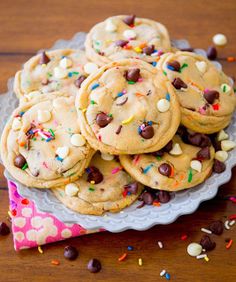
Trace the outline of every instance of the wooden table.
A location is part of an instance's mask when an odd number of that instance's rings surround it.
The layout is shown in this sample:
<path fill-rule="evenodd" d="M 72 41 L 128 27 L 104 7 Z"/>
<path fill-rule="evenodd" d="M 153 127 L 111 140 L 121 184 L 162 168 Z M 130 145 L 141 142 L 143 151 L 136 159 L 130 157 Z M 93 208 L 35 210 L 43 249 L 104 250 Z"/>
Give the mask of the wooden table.
<path fill-rule="evenodd" d="M 12 235 L 0 239 L 0 281 L 117 281 L 164 281 L 166 278 L 160 278 L 159 274 L 162 269 L 168 270 L 173 281 L 211 281 L 216 282 L 227 281 L 236 281 L 236 258 L 235 245 L 228 251 L 225 247 L 225 238 L 229 237 L 236 240 L 235 227 L 220 236 L 214 236 L 217 246 L 215 250 L 209 254 L 210 261 L 198 260 L 187 255 L 186 248 L 189 242 L 194 241 L 198 242 L 202 235 L 200 228 L 206 226 L 213 220 L 224 219 L 230 214 L 236 213 L 236 205 L 229 201 L 223 200 L 223 196 L 236 194 L 236 169 L 234 169 L 232 180 L 220 188 L 218 195 L 215 199 L 202 204 L 194 214 L 183 216 L 174 223 L 167 226 L 158 226 L 143 232 L 139 232 L 131 230 L 119 234 L 103 233 L 85 236 L 45 246 L 42 256 L 36 249 L 24 251 L 17 253 L 13 250 Z M 188 1 L 148 1 L 95 1 L 78 0 L 57 1 L 49 0 L 39 1 L 15 0 L 15 1 L 0 1 L 0 93 L 6 91 L 7 79 L 15 73 L 27 59 L 31 57 L 38 49 L 50 47 L 59 38 L 70 39 L 77 31 L 88 31 L 96 22 L 101 21 L 110 15 L 135 13 L 139 16 L 152 18 L 161 22 L 166 25 L 172 38 L 186 38 L 191 42 L 192 46 L 204 48 L 211 44 L 211 39 L 214 34 L 221 32 L 228 36 L 229 42 L 226 48 L 220 50 L 220 55 L 224 57 L 234 55 L 236 43 L 235 23 L 236 5 L 235 0 L 215 1 L 192 0 Z M 0 219 L 6 221 L 8 206 L 8 199 L 6 182 L 2 174 L 3 170 L 1 166 L 0 184 L 1 194 Z M 77 246 L 80 252 L 80 257 L 74 262 L 65 261 L 63 255 L 63 247 L 69 244 Z M 101 272 L 95 275 L 88 272 L 86 268 L 87 262 L 92 257 L 96 257 L 101 260 L 103 268 Z M 117 259 L 127 248 L 128 244 L 134 246 L 135 250 L 130 252 L 126 261 L 119 263 Z M 230 75 L 235 74 L 236 63 L 223 62 L 225 72 Z M 50 263 L 53 258 L 61 261 L 60 266 L 54 266 Z M 188 234 L 188 241 L 182 241 L 179 237 L 184 233 Z M 157 243 L 158 239 L 164 243 L 164 249 L 159 249 Z M 143 258 L 143 266 L 138 266 L 137 259 Z"/>

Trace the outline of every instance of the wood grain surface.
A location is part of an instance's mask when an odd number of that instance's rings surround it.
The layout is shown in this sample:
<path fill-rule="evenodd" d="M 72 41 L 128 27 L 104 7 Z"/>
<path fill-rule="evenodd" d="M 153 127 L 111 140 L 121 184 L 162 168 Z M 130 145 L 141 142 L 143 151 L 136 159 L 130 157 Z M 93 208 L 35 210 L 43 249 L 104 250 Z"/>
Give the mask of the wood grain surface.
<path fill-rule="evenodd" d="M 236 204 L 223 199 L 226 195 L 236 195 L 236 169 L 234 169 L 231 181 L 221 187 L 216 198 L 202 204 L 194 214 L 183 216 L 174 223 L 167 226 L 156 226 L 149 230 L 141 232 L 131 230 L 117 234 L 107 232 L 85 236 L 45 246 L 43 254 L 39 254 L 37 249 L 23 251 L 16 253 L 13 248 L 12 235 L 0 238 L 0 281 L 131 281 L 163 281 L 167 279 L 159 276 L 160 270 L 165 269 L 170 273 L 172 281 L 193 281 L 228 282 L 236 280 L 236 227 L 224 232 L 222 236 L 212 236 L 217 244 L 216 249 L 209 254 L 210 261 L 198 260 L 187 255 L 186 248 L 189 242 L 194 241 L 198 242 L 202 236 L 201 227 L 207 227 L 211 221 L 219 219 L 224 220 L 228 215 L 236 213 Z M 134 13 L 141 17 L 152 18 L 166 25 L 172 38 L 186 38 L 191 42 L 193 47 L 205 48 L 211 44 L 212 35 L 220 32 L 227 35 L 229 42 L 227 46 L 219 51 L 220 57 L 235 56 L 236 36 L 235 28 L 236 24 L 236 0 L 214 1 L 198 0 L 184 1 L 180 0 L 170 1 L 137 1 L 69 0 L 65 1 L 45 0 L 38 1 L 20 0 L 7 1 L 0 0 L 0 94 L 7 90 L 7 79 L 14 75 L 21 65 L 39 49 L 48 48 L 58 39 L 70 39 L 77 31 L 88 31 L 96 22 L 101 21 L 110 15 Z M 7 221 L 8 201 L 8 195 L 6 183 L 0 167 L 0 220 Z M 66 261 L 63 256 L 63 248 L 69 244 L 76 246 L 81 254 L 75 262 Z M 87 271 L 86 267 L 88 260 L 94 256 L 102 262 L 102 271 L 97 274 L 92 274 Z M 231 76 L 236 75 L 236 63 L 229 63 L 222 61 L 225 72 Z M 123 262 L 118 262 L 118 257 L 127 250 L 127 245 L 132 245 L 134 249 Z M 228 251 L 225 247 L 225 239 L 231 237 L 235 242 Z M 61 262 L 59 266 L 54 266 L 50 263 L 52 259 L 57 259 Z M 180 239 L 181 235 L 186 233 L 188 238 L 185 242 Z M 157 244 L 159 240 L 163 242 L 164 248 L 160 250 Z M 138 266 L 138 258 L 142 258 L 143 266 Z"/>

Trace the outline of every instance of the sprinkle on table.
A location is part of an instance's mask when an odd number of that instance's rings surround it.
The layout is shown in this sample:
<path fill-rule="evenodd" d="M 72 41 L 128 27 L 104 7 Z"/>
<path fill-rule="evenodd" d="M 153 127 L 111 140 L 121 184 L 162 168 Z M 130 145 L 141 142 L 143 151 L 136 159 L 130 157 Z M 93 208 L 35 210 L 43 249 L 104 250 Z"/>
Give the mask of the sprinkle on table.
<path fill-rule="evenodd" d="M 127 249 L 129 251 L 133 251 L 134 249 L 134 247 L 132 246 L 128 246 Z"/>
<path fill-rule="evenodd" d="M 160 241 L 158 241 L 158 245 L 161 250 L 163 247 L 163 243 Z"/>
<path fill-rule="evenodd" d="M 165 278 L 168 280 L 170 280 L 170 274 L 166 272 L 165 274 Z"/>
<path fill-rule="evenodd" d="M 125 260 L 127 256 L 127 253 L 124 253 L 123 255 L 118 258 L 119 263 L 120 262 Z"/>
<path fill-rule="evenodd" d="M 59 265 L 60 263 L 60 261 L 59 260 L 53 259 L 51 262 L 52 265 Z"/>
<path fill-rule="evenodd" d="M 138 265 L 140 266 L 144 265 L 143 264 L 142 258 L 139 258 L 138 261 Z"/>
<path fill-rule="evenodd" d="M 226 249 L 228 249 L 232 246 L 233 242 L 233 241 L 234 240 L 230 239 L 226 246 Z"/>
<path fill-rule="evenodd" d="M 212 234 L 212 231 L 208 229 L 204 228 L 201 228 L 201 231 L 208 234 Z"/>
<path fill-rule="evenodd" d="M 42 246 L 38 246 L 38 250 L 40 254 L 43 254 L 44 253 L 41 247 Z"/>

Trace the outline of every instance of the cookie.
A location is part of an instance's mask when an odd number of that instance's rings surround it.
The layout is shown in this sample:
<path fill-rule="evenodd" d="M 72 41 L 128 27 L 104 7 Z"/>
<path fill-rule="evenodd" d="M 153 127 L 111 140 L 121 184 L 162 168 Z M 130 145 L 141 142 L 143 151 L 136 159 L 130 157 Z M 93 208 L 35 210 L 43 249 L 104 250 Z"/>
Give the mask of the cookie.
<path fill-rule="evenodd" d="M 183 125 L 192 130 L 198 132 L 209 134 L 219 131 L 227 126 L 230 122 L 236 103 L 236 97 L 232 86 L 228 77 L 223 72 L 218 70 L 213 63 L 201 56 L 190 52 L 177 52 L 174 54 L 171 53 L 163 55 L 157 65 L 158 69 L 162 70 L 174 87 L 180 103 L 182 116 L 181 121 Z"/>
<path fill-rule="evenodd" d="M 153 20 L 141 18 L 137 18 L 133 15 L 127 16 L 122 15 L 111 17 L 102 22 L 95 25 L 90 31 L 87 36 L 85 44 L 87 57 L 92 61 L 101 66 L 110 62 L 130 58 L 138 58 L 148 62 L 156 62 L 161 54 L 171 50 L 171 45 L 167 29 L 161 24 Z"/>
<path fill-rule="evenodd" d="M 144 185 L 138 183 L 132 179 L 128 173 L 123 170 L 117 157 L 102 155 L 98 151 L 92 159 L 86 171 L 80 179 L 73 183 L 68 184 L 68 185 L 52 189 L 52 191 L 55 195 L 64 205 L 73 210 L 82 214 L 100 215 L 107 211 L 113 212 L 117 212 L 130 205 L 136 200 L 141 193 Z"/>
<path fill-rule="evenodd" d="M 26 102 L 45 93 L 56 91 L 65 92 L 74 95 L 76 91 L 81 85 L 81 84 L 91 71 L 87 68 L 91 65 L 86 58 L 85 52 L 81 50 L 63 49 L 44 52 L 33 57 L 25 63 L 22 70 L 16 73 L 14 84 L 14 90 L 17 96 L 21 101 Z M 95 68 L 97 70 L 97 65 L 93 64 Z"/>
<path fill-rule="evenodd" d="M 158 150 L 167 144 L 174 135 L 179 125 L 180 119 L 180 109 L 172 84 L 166 81 L 162 73 L 149 64 L 140 60 L 128 59 L 111 63 L 101 68 L 96 72 L 88 77 L 80 89 L 76 98 L 76 106 L 81 124 L 81 129 L 82 133 L 94 149 L 107 153 L 114 154 L 134 154 L 146 152 L 152 152 Z"/>
<path fill-rule="evenodd" d="M 166 147 L 161 150 L 151 154 L 143 154 L 131 156 L 125 155 L 120 156 L 121 163 L 128 173 L 138 181 L 151 188 L 169 191 L 177 191 L 195 186 L 203 182 L 211 174 L 214 160 L 214 149 L 210 142 L 209 138 L 202 134 L 195 133 L 198 135 L 193 135 L 189 137 L 191 142 L 194 143 L 199 141 L 199 146 L 195 146 L 190 144 L 184 143 L 179 135 L 175 135 L 173 139 Z M 193 136 L 196 138 L 192 141 Z"/>
<path fill-rule="evenodd" d="M 6 125 L 3 132 L 1 142 L 1 157 L 6 168 L 15 179 L 29 187 L 48 188 L 61 185 L 75 180 L 83 173 L 89 162 L 94 152 L 84 138 L 80 133 L 79 124 L 74 104 L 74 97 L 57 92 L 47 95 L 43 95 L 17 108 Z"/>

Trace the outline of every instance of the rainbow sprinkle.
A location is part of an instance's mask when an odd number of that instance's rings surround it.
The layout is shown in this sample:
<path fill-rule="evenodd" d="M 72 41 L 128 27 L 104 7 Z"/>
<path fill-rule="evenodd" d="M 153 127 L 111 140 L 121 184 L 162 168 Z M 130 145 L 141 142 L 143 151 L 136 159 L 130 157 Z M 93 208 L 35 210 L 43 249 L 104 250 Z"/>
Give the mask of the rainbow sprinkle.
<path fill-rule="evenodd" d="M 188 183 L 191 183 L 193 175 L 192 173 L 192 169 L 190 167 L 188 174 Z"/>

